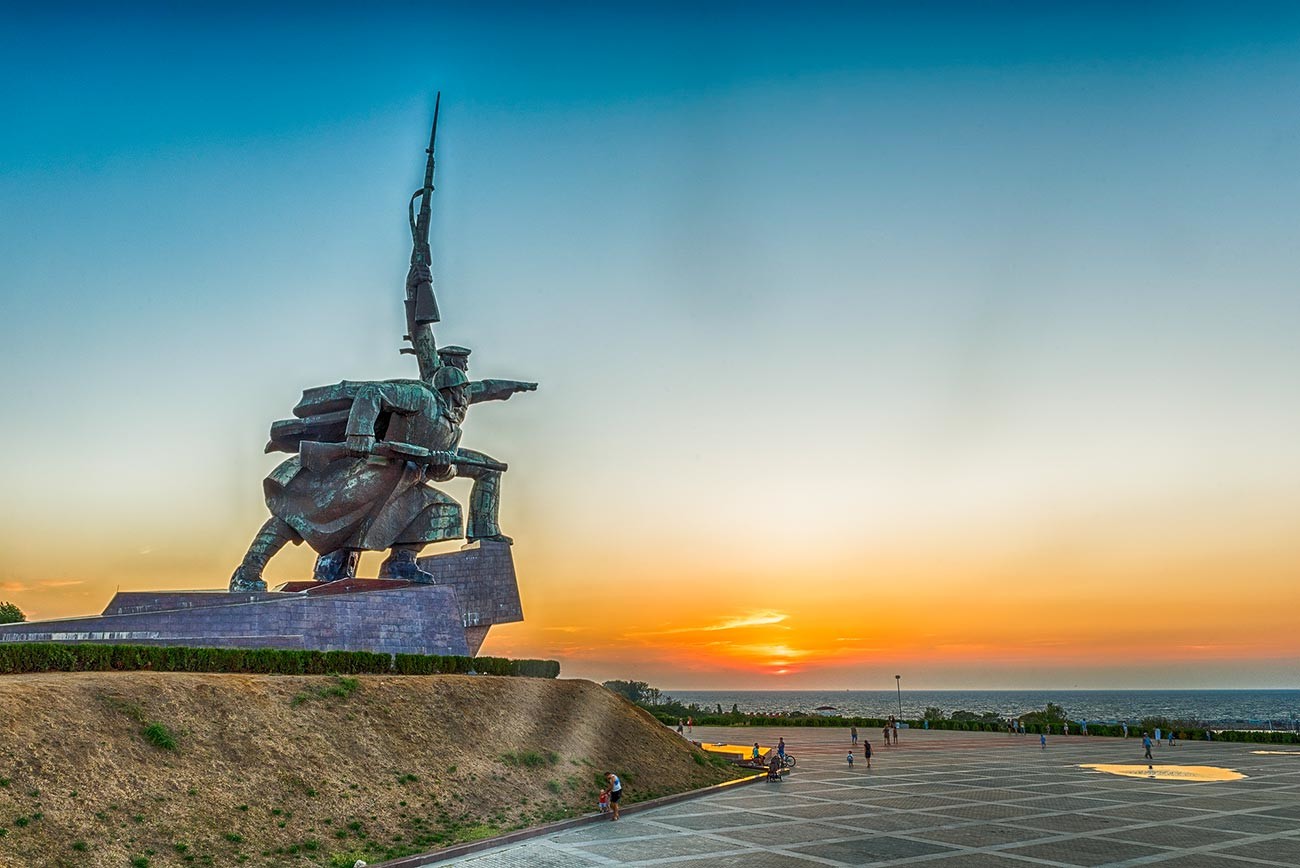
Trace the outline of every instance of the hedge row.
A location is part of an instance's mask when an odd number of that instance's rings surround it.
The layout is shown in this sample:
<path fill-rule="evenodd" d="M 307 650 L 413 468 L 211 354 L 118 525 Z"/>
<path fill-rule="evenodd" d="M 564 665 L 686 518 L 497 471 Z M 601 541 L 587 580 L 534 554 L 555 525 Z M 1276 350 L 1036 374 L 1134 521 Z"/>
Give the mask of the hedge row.
<path fill-rule="evenodd" d="M 1206 739 L 1207 727 L 1198 726 L 1176 725 L 1172 729 L 1177 739 L 1183 741 L 1201 741 L 1206 740 L 1285 744 L 1300 744 L 1300 733 L 1289 731 L 1258 731 L 1209 728 L 1210 737 Z M 944 720 L 929 722 L 930 729 L 958 730 L 963 731 L 1008 732 L 1007 724 L 984 721 L 961 721 Z M 1121 725 L 1089 723 L 1088 736 L 1113 737 L 1124 737 L 1125 731 Z M 1042 723 L 1027 723 L 1024 728 L 1027 734 L 1042 734 L 1061 735 L 1064 727 L 1060 722 L 1048 724 Z M 1139 723 L 1128 726 L 1127 737 L 1141 739 L 1143 728 Z M 1077 722 L 1069 722 L 1070 735 L 1082 735 L 1082 725 Z M 1170 728 L 1162 726 L 1162 736 L 1167 738 Z M 923 725 L 918 721 L 911 724 L 914 729 Z"/>
<path fill-rule="evenodd" d="M 559 673 L 559 662 L 544 660 L 513 660 L 505 658 L 371 653 L 360 651 L 327 651 L 275 649 L 241 649 L 158 646 L 39 643 L 0 643 L 0 674 L 60 671 L 122 671 L 145 670 L 176 672 L 279 674 L 447 674 L 476 672 L 482 674 L 555 678 Z"/>
<path fill-rule="evenodd" d="M 555 678 L 559 676 L 560 666 L 559 661 L 531 659 L 514 660 L 507 658 L 396 654 L 394 658 L 392 671 L 401 674 L 415 675 L 424 674 L 447 674 L 477 672 L 479 674 Z"/>
<path fill-rule="evenodd" d="M 801 716 L 773 716 L 757 714 L 709 714 L 692 716 L 694 725 L 705 726 L 855 727 L 865 729 L 864 735 L 871 737 L 870 730 L 883 728 L 888 723 L 885 719 L 859 717 Z M 1300 732 L 1210 729 L 1210 740 L 1276 744 L 1300 744 Z M 929 722 L 929 729 L 1008 733 L 1007 724 L 988 721 L 955 721 L 946 719 Z M 1206 728 L 1176 727 L 1175 732 L 1178 741 L 1206 741 Z M 1122 737 L 1122 726 L 1089 723 L 1089 736 Z M 1057 735 L 1062 734 L 1062 724 L 1025 724 L 1026 733 L 1036 735 L 1044 732 Z M 674 728 L 684 717 L 650 709 L 656 718 L 666 725 Z M 1130 738 L 1141 739 L 1141 727 L 1130 725 L 1128 732 Z M 1081 735 L 1081 724 L 1071 721 L 1070 735 Z M 910 729 L 924 729 L 924 722 L 907 720 Z"/>
<path fill-rule="evenodd" d="M 772 726 L 795 727 L 838 727 L 883 728 L 888 721 L 884 719 L 857 717 L 836 717 L 817 715 L 806 715 L 800 716 L 751 714 L 742 712 L 738 714 L 726 713 L 721 715 L 713 714 L 697 714 L 691 715 L 694 725 L 707 726 Z M 664 724 L 675 727 L 678 720 L 685 721 L 687 716 L 669 713 L 649 708 L 653 716 Z"/>

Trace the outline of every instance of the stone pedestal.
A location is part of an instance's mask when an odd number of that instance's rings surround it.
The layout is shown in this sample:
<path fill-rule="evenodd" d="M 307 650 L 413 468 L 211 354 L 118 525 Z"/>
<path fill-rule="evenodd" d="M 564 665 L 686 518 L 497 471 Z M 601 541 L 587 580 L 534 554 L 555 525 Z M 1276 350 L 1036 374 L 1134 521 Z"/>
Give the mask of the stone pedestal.
<path fill-rule="evenodd" d="M 476 655 L 491 625 L 523 620 L 510 546 L 499 543 L 475 543 L 458 551 L 420 559 L 421 568 L 434 574 L 438 584 L 424 585 L 389 580 L 355 579 L 333 583 L 293 582 L 263 593 L 205 591 L 118 592 L 101 615 L 0 626 L 0 642 L 78 642 L 256 648 L 266 647 L 321 650 L 361 650 L 382 653 Z"/>

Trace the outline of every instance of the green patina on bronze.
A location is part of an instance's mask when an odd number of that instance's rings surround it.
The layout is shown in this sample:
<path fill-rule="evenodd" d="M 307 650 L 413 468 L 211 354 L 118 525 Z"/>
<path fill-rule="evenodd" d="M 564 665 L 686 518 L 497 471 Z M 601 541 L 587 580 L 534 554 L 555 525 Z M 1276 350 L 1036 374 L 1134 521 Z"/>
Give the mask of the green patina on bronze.
<path fill-rule="evenodd" d="M 285 544 L 305 542 L 319 554 L 314 578 L 328 582 L 353 576 L 360 551 L 390 551 L 379 575 L 416 582 L 432 582 L 434 577 L 418 568 L 415 556 L 428 543 L 463 538 L 512 542 L 498 528 L 501 476 L 507 466 L 485 454 L 460 447 L 461 425 L 470 404 L 508 399 L 517 392 L 535 391 L 538 383 L 500 379 L 468 380 L 468 348 L 452 346 L 437 348 L 431 324 L 442 321 L 433 289 L 429 235 L 439 97 L 436 103 L 423 184 L 411 197 L 407 213 L 414 244 L 406 284 L 406 353 L 416 356 L 419 379 L 343 382 L 306 389 L 291 418 L 273 422 L 265 451 L 293 453 L 263 481 L 270 517 L 258 532 L 230 582 L 231 592 L 266 590 L 262 569 Z M 461 504 L 429 483 L 445 482 L 457 476 L 473 479 L 467 527 L 463 525 Z"/>

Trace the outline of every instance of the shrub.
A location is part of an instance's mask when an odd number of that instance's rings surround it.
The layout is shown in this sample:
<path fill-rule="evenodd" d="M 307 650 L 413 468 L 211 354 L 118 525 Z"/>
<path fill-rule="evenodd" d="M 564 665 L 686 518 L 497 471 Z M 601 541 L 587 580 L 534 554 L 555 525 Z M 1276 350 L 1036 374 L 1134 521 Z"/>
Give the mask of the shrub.
<path fill-rule="evenodd" d="M 158 722 L 149 722 L 141 731 L 146 740 L 155 746 L 165 750 L 176 750 L 177 744 L 174 736 L 166 726 Z"/>
<path fill-rule="evenodd" d="M 551 751 L 547 751 L 545 755 L 533 750 L 528 750 L 503 754 L 499 757 L 501 761 L 509 765 L 533 768 L 549 764 L 554 765 L 558 762 L 559 756 Z"/>

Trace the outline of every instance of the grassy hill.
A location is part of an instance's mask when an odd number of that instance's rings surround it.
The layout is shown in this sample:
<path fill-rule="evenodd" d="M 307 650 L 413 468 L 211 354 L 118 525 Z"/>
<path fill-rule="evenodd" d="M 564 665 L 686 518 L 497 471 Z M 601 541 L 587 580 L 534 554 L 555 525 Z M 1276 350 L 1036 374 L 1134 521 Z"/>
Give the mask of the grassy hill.
<path fill-rule="evenodd" d="M 640 710 L 595 684 L 583 681 L 477 676 L 270 676 L 132 672 L 13 675 L 0 677 L 0 866 L 351 865 L 357 857 L 372 862 L 591 811 L 605 770 L 620 773 L 632 802 L 716 783 L 734 776 Z"/>

